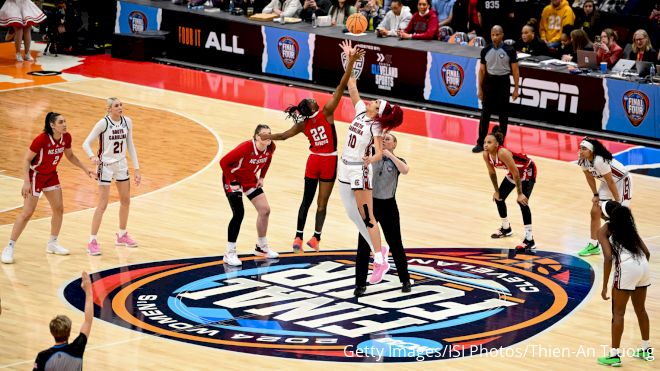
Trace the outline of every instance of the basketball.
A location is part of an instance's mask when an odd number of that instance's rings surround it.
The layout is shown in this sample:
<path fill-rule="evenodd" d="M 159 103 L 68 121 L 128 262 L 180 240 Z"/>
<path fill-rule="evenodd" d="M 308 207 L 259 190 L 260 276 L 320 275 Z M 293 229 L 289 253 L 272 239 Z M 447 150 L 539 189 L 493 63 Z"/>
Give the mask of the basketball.
<path fill-rule="evenodd" d="M 350 15 L 346 21 L 346 27 L 348 31 L 354 34 L 361 34 L 366 30 L 368 26 L 368 22 L 365 16 L 359 13 L 355 13 Z"/>

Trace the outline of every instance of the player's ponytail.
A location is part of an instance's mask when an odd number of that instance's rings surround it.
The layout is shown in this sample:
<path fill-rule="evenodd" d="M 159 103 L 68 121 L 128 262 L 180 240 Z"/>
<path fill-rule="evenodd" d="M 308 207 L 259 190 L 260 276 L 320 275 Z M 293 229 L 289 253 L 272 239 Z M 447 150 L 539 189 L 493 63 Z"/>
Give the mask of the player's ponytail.
<path fill-rule="evenodd" d="M 403 120 L 403 112 L 399 105 L 391 105 L 387 102 L 382 112 L 379 116 L 377 120 L 380 124 L 384 131 L 388 131 L 393 129 L 401 125 Z"/>
<path fill-rule="evenodd" d="M 53 135 L 53 129 L 50 125 L 55 122 L 57 118 L 61 114 L 54 112 L 48 112 L 45 118 L 45 121 L 44 132 L 50 135 Z"/>
<path fill-rule="evenodd" d="M 637 231 L 634 219 L 629 208 L 623 206 L 615 207 L 611 213 L 608 227 L 613 242 L 629 251 L 632 255 L 637 257 L 643 254 L 641 237 L 639 235 Z M 612 252 L 615 257 L 618 257 L 619 253 L 618 249 L 614 248 Z"/>
<path fill-rule="evenodd" d="M 582 140 L 589 143 L 593 146 L 593 150 L 594 160 L 596 156 L 601 156 L 605 162 L 611 163 L 613 157 L 612 153 L 604 147 L 602 143 L 596 139 L 587 137 Z"/>
<path fill-rule="evenodd" d="M 308 99 L 304 99 L 299 102 L 297 106 L 291 105 L 284 111 L 287 115 L 286 119 L 291 118 L 297 123 L 301 122 L 310 117 L 314 114 L 310 106 L 310 102 Z"/>
<path fill-rule="evenodd" d="M 497 125 L 495 125 L 492 130 L 490 134 L 491 135 L 493 136 L 500 146 L 501 145 L 502 145 L 504 141 L 504 136 L 499 126 Z"/>

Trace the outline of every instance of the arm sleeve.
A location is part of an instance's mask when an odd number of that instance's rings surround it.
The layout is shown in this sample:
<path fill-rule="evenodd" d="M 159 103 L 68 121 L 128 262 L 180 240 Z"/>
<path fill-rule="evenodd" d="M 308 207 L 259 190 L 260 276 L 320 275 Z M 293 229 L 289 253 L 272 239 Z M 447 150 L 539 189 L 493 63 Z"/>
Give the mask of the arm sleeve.
<path fill-rule="evenodd" d="M 392 23 L 391 25 L 394 16 L 392 12 L 390 10 L 385 16 L 378 26 L 377 29 L 383 29 L 389 32 L 387 33 L 391 35 L 392 27 Z"/>
<path fill-rule="evenodd" d="M 233 173 L 231 171 L 231 166 L 239 162 L 244 155 L 244 151 L 246 144 L 250 144 L 249 142 L 245 142 L 240 144 L 235 148 L 222 157 L 220 161 L 220 165 L 222 169 L 223 174 L 230 183 L 236 180 Z"/>
<path fill-rule="evenodd" d="M 84 333 L 80 333 L 73 342 L 69 344 L 69 349 L 71 353 L 71 355 L 82 358 L 86 347 L 87 341 L 87 337 Z"/>
<path fill-rule="evenodd" d="M 134 145 L 133 138 L 133 124 L 131 119 L 127 117 L 125 117 L 129 129 L 127 139 L 127 148 L 132 161 L 134 169 L 139 169 L 139 164 L 136 150 Z"/>
<path fill-rule="evenodd" d="M 517 54 L 515 50 L 512 46 L 510 46 L 505 49 L 509 57 L 509 63 L 511 64 L 516 63 L 518 62 L 517 58 Z"/>
<path fill-rule="evenodd" d="M 82 145 L 83 149 L 87 155 L 87 157 L 91 157 L 95 155 L 91 147 L 91 143 L 105 130 L 107 123 L 104 119 L 100 119 L 96 124 L 85 140 Z"/>

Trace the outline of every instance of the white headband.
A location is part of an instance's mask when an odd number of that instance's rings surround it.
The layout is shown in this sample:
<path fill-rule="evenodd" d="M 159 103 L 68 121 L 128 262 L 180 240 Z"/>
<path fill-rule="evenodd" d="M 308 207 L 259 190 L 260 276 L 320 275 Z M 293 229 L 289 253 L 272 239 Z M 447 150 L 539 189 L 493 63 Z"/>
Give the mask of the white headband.
<path fill-rule="evenodd" d="M 588 149 L 593 152 L 594 149 L 593 144 L 585 140 L 582 140 L 582 142 L 580 144 L 581 147 L 584 147 Z"/>
<path fill-rule="evenodd" d="M 381 117 L 388 103 L 386 100 L 380 100 L 380 103 L 378 111 L 378 116 Z"/>

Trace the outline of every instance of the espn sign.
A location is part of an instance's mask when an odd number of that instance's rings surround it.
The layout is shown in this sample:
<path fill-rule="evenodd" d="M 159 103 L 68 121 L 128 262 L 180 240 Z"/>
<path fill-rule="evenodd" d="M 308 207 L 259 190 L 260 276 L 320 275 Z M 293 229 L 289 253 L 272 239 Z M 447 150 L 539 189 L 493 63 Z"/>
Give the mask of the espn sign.
<path fill-rule="evenodd" d="M 579 98 L 579 88 L 575 85 L 542 80 L 531 78 L 524 78 L 520 77 L 520 97 L 511 103 L 518 104 L 543 109 L 556 106 L 556 111 L 564 112 L 577 113 Z M 514 88 L 513 81 L 513 77 L 511 77 L 511 86 L 510 90 L 512 94 Z"/>

